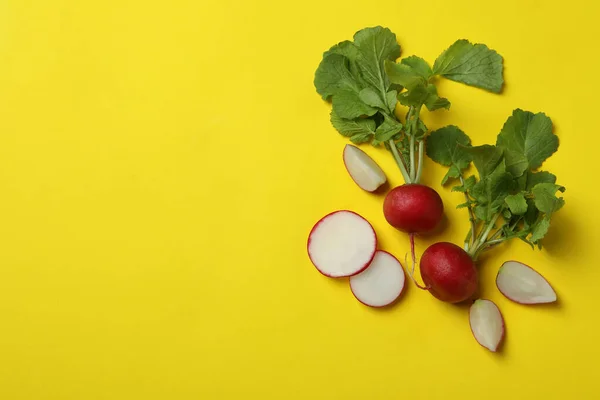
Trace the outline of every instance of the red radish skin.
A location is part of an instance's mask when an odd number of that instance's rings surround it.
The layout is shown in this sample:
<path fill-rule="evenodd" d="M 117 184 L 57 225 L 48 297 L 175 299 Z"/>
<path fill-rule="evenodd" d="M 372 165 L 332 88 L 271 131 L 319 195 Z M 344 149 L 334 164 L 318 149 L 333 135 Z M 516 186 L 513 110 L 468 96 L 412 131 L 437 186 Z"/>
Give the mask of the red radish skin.
<path fill-rule="evenodd" d="M 421 276 L 426 287 L 434 297 L 442 301 L 452 303 L 458 303 L 466 300 L 472 297 L 478 289 L 478 275 L 477 270 L 473 261 L 469 254 L 460 247 L 452 243 L 444 242 L 440 242 L 432 245 L 423 253 L 420 264 L 420 268 Z"/>
<path fill-rule="evenodd" d="M 376 254 L 377 246 L 377 236 L 375 231 L 371 224 L 363 217 L 354 211 L 346 210 L 338 210 L 330 213 L 321 218 L 312 228 L 309 234 L 307 244 L 307 252 L 310 260 L 315 267 L 322 275 L 333 278 L 346 277 L 358 274 L 365 270 L 371 263 Z M 370 255 L 363 260 L 365 261 L 355 268 L 350 273 L 344 274 L 338 274 L 328 273 L 323 266 L 319 265 L 319 263 L 311 253 L 311 247 L 313 244 L 313 236 L 315 233 L 327 219 L 333 216 L 342 214 L 344 213 L 348 213 L 357 217 L 364 221 L 367 224 L 372 235 L 372 242 L 369 246 Z"/>
<path fill-rule="evenodd" d="M 406 184 L 392 189 L 386 196 L 383 207 L 384 216 L 389 224 L 402 231 L 409 233 L 426 233 L 432 231 L 440 222 L 443 216 L 443 203 L 438 193 L 430 187 L 419 184 Z"/>

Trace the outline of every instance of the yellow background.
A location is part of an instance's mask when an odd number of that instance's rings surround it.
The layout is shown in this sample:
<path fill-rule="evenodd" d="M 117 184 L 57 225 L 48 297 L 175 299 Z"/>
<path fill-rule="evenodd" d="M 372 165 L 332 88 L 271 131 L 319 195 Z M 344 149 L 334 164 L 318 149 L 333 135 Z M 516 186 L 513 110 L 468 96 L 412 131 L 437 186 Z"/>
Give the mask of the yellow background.
<path fill-rule="evenodd" d="M 600 7 L 593 1 L 508 0 L 501 2 L 465 1 L 264 1 L 4 0 L 0 2 L 0 394 L 1 400 L 188 399 L 591 399 L 598 395 L 598 335 L 600 252 L 597 169 L 600 140 L 598 126 Z M 386 225 L 381 209 L 383 196 L 364 193 L 348 178 L 340 156 L 346 140 L 335 132 L 328 121 L 329 107 L 315 92 L 312 77 L 324 50 L 366 26 L 385 25 L 397 34 L 404 55 L 418 54 L 430 62 L 458 37 L 487 44 L 505 57 L 506 91 L 500 96 L 446 81 L 438 89 L 453 102 L 450 112 L 425 113 L 425 122 L 434 129 L 450 123 L 459 125 L 479 144 L 492 141 L 514 107 L 545 112 L 552 118 L 562 146 L 544 167 L 556 173 L 566 189 L 566 206 L 555 218 L 543 252 L 531 250 L 519 241 L 502 246 L 481 260 L 482 294 L 496 301 L 506 317 L 507 335 L 503 353 L 493 354 L 480 347 L 471 336 L 466 309 L 441 303 L 410 285 L 399 303 L 387 310 L 368 309 L 353 298 L 345 280 L 327 279 L 316 272 L 305 253 L 306 236 L 313 223 L 327 212 L 344 207 L 359 212 L 373 223 L 383 248 L 402 258 L 408 249 L 406 236 Z M 500 262 L 514 258 L 532 265 L 547 277 L 559 293 L 559 306 L 521 307 L 500 296 L 493 282 Z M 418 252 L 438 239 L 461 243 L 468 225 L 464 210 L 453 209 L 462 197 L 438 186 L 445 169 L 426 161 L 424 181 L 441 192 L 447 211 L 447 229 L 437 237 L 418 239 Z M 402 182 L 400 174 L 386 150 L 364 147 L 384 168 L 393 186 Z"/>

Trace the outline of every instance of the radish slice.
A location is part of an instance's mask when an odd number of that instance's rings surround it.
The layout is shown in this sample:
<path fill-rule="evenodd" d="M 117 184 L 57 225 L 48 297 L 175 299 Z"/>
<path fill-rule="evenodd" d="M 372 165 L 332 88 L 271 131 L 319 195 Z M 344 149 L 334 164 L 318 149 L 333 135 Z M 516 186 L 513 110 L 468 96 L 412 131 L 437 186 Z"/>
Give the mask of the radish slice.
<path fill-rule="evenodd" d="M 496 278 L 496 284 L 501 293 L 509 299 L 520 304 L 532 304 L 551 303 L 557 301 L 557 295 L 551 286 L 544 277 L 530 267 L 522 263 L 515 261 L 507 261 L 500 268 Z"/>
<path fill-rule="evenodd" d="M 359 187 L 368 192 L 373 192 L 386 182 L 387 179 L 383 171 L 375 161 L 361 149 L 352 145 L 347 144 L 344 149 L 343 156 L 344 163 L 348 172 L 353 180 Z"/>
<path fill-rule="evenodd" d="M 308 253 L 311 261 L 322 274 L 329 277 L 344 277 L 356 274 L 368 267 L 376 252 L 377 240 L 375 232 L 370 223 L 365 219 L 352 211 L 340 210 L 327 215 L 320 220 L 312 229 L 308 239 Z"/>
<path fill-rule="evenodd" d="M 492 352 L 496 352 L 504 336 L 504 320 L 497 306 L 492 301 L 484 299 L 478 299 L 471 305 L 469 314 L 470 326 L 473 334 L 478 343 Z"/>
<path fill-rule="evenodd" d="M 399 297 L 403 290 L 405 282 L 405 277 L 403 268 L 399 261 L 392 255 L 384 251 L 380 250 L 376 252 L 373 260 L 367 269 L 357 275 L 351 276 L 349 280 L 351 290 L 355 297 L 362 303 L 368 306 L 375 307 L 381 307 L 386 306 L 392 303 Z"/>

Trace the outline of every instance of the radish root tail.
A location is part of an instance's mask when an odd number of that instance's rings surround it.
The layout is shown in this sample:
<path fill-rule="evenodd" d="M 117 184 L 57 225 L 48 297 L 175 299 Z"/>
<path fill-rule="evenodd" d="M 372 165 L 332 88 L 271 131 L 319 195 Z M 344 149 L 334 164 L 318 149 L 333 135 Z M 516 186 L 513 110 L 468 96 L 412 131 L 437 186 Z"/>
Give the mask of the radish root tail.
<path fill-rule="evenodd" d="M 414 276 L 416 264 L 417 263 L 415 251 L 415 244 L 414 239 L 415 233 L 408 234 L 409 235 L 411 247 L 412 265 L 412 267 L 410 271 L 408 269 L 408 264 L 407 255 L 405 255 L 405 265 L 407 265 L 407 271 L 409 276 L 416 286 L 420 289 L 425 290 L 429 290 L 430 286 L 428 285 L 424 286 L 418 283 Z"/>

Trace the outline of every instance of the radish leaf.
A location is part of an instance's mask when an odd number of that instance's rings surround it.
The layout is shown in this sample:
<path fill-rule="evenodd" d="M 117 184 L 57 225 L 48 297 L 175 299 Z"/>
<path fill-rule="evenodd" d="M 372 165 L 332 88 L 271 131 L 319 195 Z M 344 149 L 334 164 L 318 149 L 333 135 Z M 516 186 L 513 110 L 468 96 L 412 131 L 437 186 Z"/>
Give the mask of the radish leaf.
<path fill-rule="evenodd" d="M 401 63 L 409 66 L 416 73 L 421 76 L 427 81 L 433 74 L 432 70 L 428 63 L 423 59 L 419 57 L 415 56 L 409 56 L 411 57 L 404 58 Z"/>
<path fill-rule="evenodd" d="M 346 40 L 335 45 L 331 47 L 328 51 L 324 53 L 323 57 L 326 58 L 328 55 L 335 54 L 341 55 L 347 58 L 352 62 L 356 62 L 356 61 L 361 55 L 360 51 L 353 42 Z"/>
<path fill-rule="evenodd" d="M 534 114 L 517 108 L 507 120 L 498 136 L 496 145 L 504 150 L 507 163 L 507 168 L 515 177 L 519 177 L 528 169 L 534 170 L 540 167 L 542 163 L 558 149 L 558 137 L 552 133 L 552 121 L 545 114 L 541 113 Z"/>
<path fill-rule="evenodd" d="M 345 136 L 350 137 L 358 134 L 363 135 L 371 136 L 375 134 L 376 124 L 374 120 L 370 119 L 363 118 L 353 119 L 342 119 L 332 110 L 330 116 L 330 120 L 333 126 L 337 129 L 339 133 Z"/>
<path fill-rule="evenodd" d="M 483 44 L 472 44 L 468 41 L 463 39 L 457 41 L 441 54 L 434 63 L 433 72 L 434 74 L 443 76 L 448 79 L 497 93 L 501 91 L 503 83 L 502 71 L 503 73 L 502 58 L 496 51 L 490 49 Z"/>
<path fill-rule="evenodd" d="M 450 189 L 454 192 L 460 192 L 465 193 L 469 191 L 476 183 L 477 182 L 475 176 L 470 176 L 466 179 L 465 179 L 463 184 L 461 185 L 455 186 Z"/>
<path fill-rule="evenodd" d="M 471 191 L 473 196 L 477 202 L 474 210 L 477 217 L 486 222 L 491 221 L 494 216 L 501 208 L 504 203 L 506 197 L 508 196 L 514 185 L 514 181 L 512 175 L 505 171 L 504 165 L 500 164 L 495 171 L 484 179 L 475 184 Z"/>
<path fill-rule="evenodd" d="M 428 96 L 425 100 L 424 104 L 429 111 L 434 111 L 441 108 L 449 109 L 451 104 L 446 98 L 439 97 L 438 95 L 436 86 L 430 83 L 427 87 Z"/>
<path fill-rule="evenodd" d="M 350 60 L 344 56 L 339 54 L 330 54 L 322 60 L 315 74 L 315 78 L 314 83 L 318 93 L 326 100 L 340 91 L 344 90 L 358 93 L 363 88 L 355 72 L 350 72 Z"/>
<path fill-rule="evenodd" d="M 524 214 L 527 210 L 527 203 L 524 194 L 522 192 L 512 195 L 506 196 L 505 201 L 510 210 L 511 213 L 515 215 L 520 215 Z"/>
<path fill-rule="evenodd" d="M 400 55 L 401 50 L 396 39 L 396 35 L 387 28 L 378 27 L 368 28 L 358 31 L 354 36 L 354 43 L 359 49 L 362 56 L 357 59 L 357 63 L 364 79 L 370 86 L 378 90 L 383 100 L 390 86 L 390 81 L 385 73 L 384 64 L 384 60 L 396 60 Z"/>
<path fill-rule="evenodd" d="M 397 102 L 398 92 L 395 90 L 390 90 L 386 95 L 386 100 L 388 108 L 392 113 L 394 112 Z"/>
<path fill-rule="evenodd" d="M 556 183 L 556 176 L 551 173 L 546 171 L 535 172 L 528 171 L 517 179 L 520 189 L 530 191 L 533 187 L 539 183 Z"/>
<path fill-rule="evenodd" d="M 385 70 L 391 82 L 410 90 L 414 88 L 418 85 L 424 85 L 428 82 L 417 70 L 413 69 L 410 65 L 401 63 L 395 63 L 391 61 L 385 61 Z"/>
<path fill-rule="evenodd" d="M 425 84 L 421 83 L 415 84 L 415 86 L 399 95 L 398 99 L 401 104 L 405 106 L 412 107 L 410 106 L 417 107 L 422 106 L 430 95 Z"/>
<path fill-rule="evenodd" d="M 386 119 L 377 129 L 375 133 L 375 140 L 379 142 L 385 142 L 391 139 L 402 130 L 403 125 L 394 120 L 390 119 Z"/>
<path fill-rule="evenodd" d="M 332 99 L 332 107 L 336 114 L 342 118 L 348 119 L 352 119 L 364 116 L 373 116 L 377 111 L 375 108 L 366 104 L 361 100 L 358 92 L 347 90 L 339 90 Z"/>
<path fill-rule="evenodd" d="M 384 111 L 388 111 L 388 106 L 375 90 L 369 87 L 362 89 L 359 93 L 359 97 L 362 102 L 367 105 Z"/>
<path fill-rule="evenodd" d="M 451 167 L 448 173 L 444 178 L 443 185 L 449 177 L 456 178 L 460 176 L 461 171 L 468 167 L 472 160 L 472 156 L 466 148 L 471 143 L 469 137 L 457 127 L 450 125 L 432 132 L 426 140 L 426 153 L 432 160 L 440 164 Z"/>
<path fill-rule="evenodd" d="M 545 236 L 549 229 L 550 225 L 550 217 L 545 217 L 540 220 L 532 229 L 532 234 L 529 240 L 531 243 L 536 244 Z"/>
<path fill-rule="evenodd" d="M 474 164 L 479 173 L 480 179 L 483 179 L 494 171 L 497 167 L 502 159 L 502 151 L 498 147 L 491 145 L 483 145 L 479 146 L 466 148 L 472 156 Z"/>
<path fill-rule="evenodd" d="M 532 191 L 536 208 L 542 212 L 549 214 L 559 210 L 564 204 L 564 198 L 555 196 L 557 191 L 564 191 L 563 187 L 549 183 L 541 183 L 533 187 Z"/>

